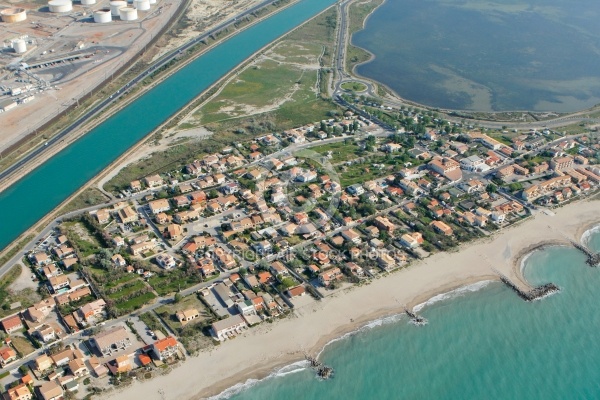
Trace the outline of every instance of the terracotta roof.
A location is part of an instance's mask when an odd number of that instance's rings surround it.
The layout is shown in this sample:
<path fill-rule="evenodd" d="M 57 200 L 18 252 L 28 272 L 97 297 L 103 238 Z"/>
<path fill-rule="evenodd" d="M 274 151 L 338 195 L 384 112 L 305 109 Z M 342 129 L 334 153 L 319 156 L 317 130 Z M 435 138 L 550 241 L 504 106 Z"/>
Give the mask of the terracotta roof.
<path fill-rule="evenodd" d="M 161 352 L 170 347 L 174 347 L 177 346 L 177 342 L 174 337 L 170 336 L 166 337 L 166 338 L 159 340 L 154 343 L 154 347 L 160 352 Z"/>

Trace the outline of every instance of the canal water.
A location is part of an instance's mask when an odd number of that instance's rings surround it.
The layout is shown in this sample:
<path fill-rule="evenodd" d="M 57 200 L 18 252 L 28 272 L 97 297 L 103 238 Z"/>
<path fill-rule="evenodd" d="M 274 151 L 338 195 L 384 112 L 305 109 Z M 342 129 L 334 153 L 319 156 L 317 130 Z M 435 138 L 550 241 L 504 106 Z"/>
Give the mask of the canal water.
<path fill-rule="evenodd" d="M 0 234 L 0 250 L 5 247 L 118 157 L 225 74 L 261 48 L 333 4 L 335 0 L 301 0 L 300 2 L 230 38 L 180 70 L 49 160 L 15 184 L 0 194 L 1 225 Z"/>

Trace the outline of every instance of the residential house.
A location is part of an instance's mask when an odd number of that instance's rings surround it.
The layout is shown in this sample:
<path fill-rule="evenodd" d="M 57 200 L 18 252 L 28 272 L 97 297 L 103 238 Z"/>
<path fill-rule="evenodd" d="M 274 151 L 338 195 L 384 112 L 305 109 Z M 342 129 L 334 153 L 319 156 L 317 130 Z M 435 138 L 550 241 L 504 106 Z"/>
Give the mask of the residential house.
<path fill-rule="evenodd" d="M 69 286 L 69 278 L 65 275 L 60 275 L 52 277 L 49 280 L 49 284 L 55 294 L 59 289 Z"/>
<path fill-rule="evenodd" d="M 462 179 L 462 172 L 460 169 L 460 164 L 457 162 L 449 158 L 436 156 L 427 164 L 429 168 L 433 171 L 438 173 L 443 176 L 449 180 L 454 182 Z"/>
<path fill-rule="evenodd" d="M 167 253 L 160 253 L 162 254 L 158 254 L 155 258 L 158 264 L 163 268 L 167 270 L 171 269 L 177 266 L 177 264 L 174 258 L 174 257 Z"/>
<path fill-rule="evenodd" d="M 97 349 L 101 351 L 104 356 L 110 356 L 113 351 L 117 351 L 125 349 L 132 345 L 128 331 L 122 326 L 116 326 L 93 337 L 90 341 Z"/>
<path fill-rule="evenodd" d="M 191 321 L 197 318 L 199 318 L 199 312 L 198 310 L 194 308 L 190 308 L 190 309 L 183 310 L 176 313 L 176 317 L 179 322 L 183 323 Z"/>
<path fill-rule="evenodd" d="M 63 390 L 60 385 L 53 381 L 43 382 L 37 389 L 42 400 L 61 400 L 63 397 Z"/>
<path fill-rule="evenodd" d="M 396 260 L 390 255 L 386 252 L 384 252 L 378 255 L 377 262 L 380 267 L 386 271 L 388 271 L 396 267 Z"/>
<path fill-rule="evenodd" d="M 121 254 L 116 254 L 111 257 L 111 260 L 115 267 L 125 267 L 127 264 L 126 260 L 125 260 Z"/>
<path fill-rule="evenodd" d="M 247 328 L 247 324 L 245 320 L 239 315 L 233 315 L 228 318 L 214 322 L 212 325 L 212 331 L 215 338 L 220 341 L 226 339 L 230 336 L 241 332 L 243 328 Z"/>
<path fill-rule="evenodd" d="M 75 359 L 70 361 L 68 364 L 69 369 L 74 376 L 77 377 L 81 377 L 86 375 L 90 373 L 87 367 L 82 359 L 77 358 Z"/>
<path fill-rule="evenodd" d="M 164 183 L 163 179 L 157 174 L 149 176 L 148 176 L 144 178 L 145 183 L 147 187 L 151 188 L 155 187 L 162 186 Z"/>
<path fill-rule="evenodd" d="M 6 393 L 4 393 L 3 398 L 6 400 L 29 400 L 33 398 L 33 395 L 25 383 L 22 383 L 16 386 L 8 388 Z"/>
<path fill-rule="evenodd" d="M 135 212 L 131 206 L 127 205 L 126 207 L 121 208 L 118 212 L 119 219 L 124 223 L 131 223 L 137 221 L 139 218 L 137 212 Z"/>
<path fill-rule="evenodd" d="M 110 214 L 109 210 L 105 209 L 100 209 L 96 211 L 95 216 L 99 224 L 105 224 L 109 222 L 110 218 Z"/>
<path fill-rule="evenodd" d="M 166 199 L 160 199 L 149 202 L 148 205 L 152 214 L 156 215 L 161 212 L 169 211 L 170 209 L 169 201 Z"/>
<path fill-rule="evenodd" d="M 323 286 L 327 287 L 334 281 L 341 279 L 343 276 L 342 272 L 338 267 L 334 267 L 334 268 L 328 270 L 320 273 L 318 276 L 319 283 L 320 282 Z"/>
<path fill-rule="evenodd" d="M 393 233 L 396 227 L 389 219 L 383 216 L 377 216 L 374 220 L 374 224 L 381 230 L 385 231 L 391 234 Z"/>
<path fill-rule="evenodd" d="M 30 260 L 37 266 L 39 267 L 52 263 L 52 260 L 48 254 L 44 252 L 37 252 L 30 256 Z"/>
<path fill-rule="evenodd" d="M 2 367 L 4 367 L 8 364 L 17 359 L 17 354 L 15 350 L 11 347 L 7 346 L 4 346 L 0 348 L 0 363 Z"/>
<path fill-rule="evenodd" d="M 352 243 L 357 244 L 361 243 L 361 238 L 359 234 L 355 231 L 352 229 L 349 229 L 342 231 L 341 234 L 344 239 L 345 240 Z"/>
<path fill-rule="evenodd" d="M 433 226 L 434 230 L 438 232 L 439 233 L 449 236 L 453 234 L 453 232 L 452 228 L 445 223 L 441 221 L 434 221 L 429 225 Z"/>
<path fill-rule="evenodd" d="M 291 287 L 287 289 L 286 294 L 289 298 L 304 296 L 306 293 L 304 286 L 300 285 L 296 285 L 298 286 Z"/>
<path fill-rule="evenodd" d="M 106 307 L 106 302 L 102 299 L 99 299 L 83 305 L 78 309 L 79 313 L 83 319 L 89 322 L 91 318 L 92 318 L 100 314 L 104 311 Z"/>
<path fill-rule="evenodd" d="M 51 358 L 48 355 L 44 354 L 35 359 L 34 362 L 34 368 L 36 372 L 42 373 L 47 370 L 51 368 L 52 368 L 53 362 Z"/>
<path fill-rule="evenodd" d="M 419 245 L 423 243 L 423 238 L 421 233 L 419 232 L 415 232 L 411 233 L 407 233 L 402 235 L 400 239 L 400 244 L 405 247 L 410 248 L 415 248 L 419 246 Z"/>
<path fill-rule="evenodd" d="M 178 344 L 176 340 L 173 336 L 168 336 L 168 337 L 161 339 L 157 341 L 152 344 L 152 351 L 155 357 L 161 361 L 167 358 L 171 357 L 177 353 L 178 349 Z"/>

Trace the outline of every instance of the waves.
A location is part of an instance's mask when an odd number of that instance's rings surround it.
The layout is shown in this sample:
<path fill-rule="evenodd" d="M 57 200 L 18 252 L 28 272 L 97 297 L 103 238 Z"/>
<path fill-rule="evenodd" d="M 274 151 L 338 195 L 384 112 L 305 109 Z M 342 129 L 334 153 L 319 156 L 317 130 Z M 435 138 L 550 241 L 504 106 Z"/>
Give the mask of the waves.
<path fill-rule="evenodd" d="M 590 244 L 592 237 L 599 233 L 600 233 L 600 225 L 597 225 L 585 231 L 582 235 L 580 240 L 581 244 L 589 248 L 593 248 L 595 246 L 590 246 Z"/>
<path fill-rule="evenodd" d="M 305 370 L 310 366 L 307 360 L 302 360 L 297 362 L 287 365 L 278 369 L 262 379 L 249 379 L 244 382 L 239 383 L 229 388 L 217 395 L 208 398 L 207 400 L 221 400 L 228 399 L 238 394 L 251 388 L 260 382 L 296 373 Z"/>
<path fill-rule="evenodd" d="M 472 284 L 460 287 L 451 291 L 434 296 L 425 302 L 417 305 L 414 308 L 414 312 L 418 312 L 422 310 L 425 306 L 430 306 L 439 302 L 451 299 L 462 296 L 466 294 L 476 292 L 488 286 L 492 281 L 486 280 L 487 281 L 482 281 Z"/>

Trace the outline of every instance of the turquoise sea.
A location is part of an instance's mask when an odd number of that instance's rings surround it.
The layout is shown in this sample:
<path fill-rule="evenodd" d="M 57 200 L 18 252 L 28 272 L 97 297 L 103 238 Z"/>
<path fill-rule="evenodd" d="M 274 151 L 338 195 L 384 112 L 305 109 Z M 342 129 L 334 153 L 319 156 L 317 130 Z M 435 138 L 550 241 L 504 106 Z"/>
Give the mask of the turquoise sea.
<path fill-rule="evenodd" d="M 357 32 L 352 39 L 353 43 L 374 53 L 375 59 L 356 68 L 358 73 L 387 85 L 404 98 L 433 107 L 487 111 L 526 110 L 569 112 L 587 108 L 600 102 L 600 4 L 594 0 L 387 0 L 368 19 L 364 30 Z"/>
<path fill-rule="evenodd" d="M 408 323 L 405 317 L 394 317 L 378 321 L 328 345 L 321 354 L 321 361 L 335 368 L 335 377 L 328 381 L 317 380 L 313 371 L 296 366 L 290 366 L 268 378 L 233 389 L 219 396 L 243 400 L 266 399 L 482 399 L 600 399 L 600 313 L 595 312 L 600 285 L 600 269 L 588 267 L 582 254 L 570 247 L 551 247 L 532 253 L 524 263 L 526 277 L 535 285 L 552 281 L 561 287 L 561 293 L 528 304 L 500 283 L 488 283 L 436 298 L 421 308 L 421 314 L 430 320 L 426 326 L 416 327 Z M 589 246 L 600 251 L 600 232 L 589 236 Z"/>

